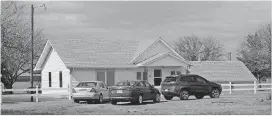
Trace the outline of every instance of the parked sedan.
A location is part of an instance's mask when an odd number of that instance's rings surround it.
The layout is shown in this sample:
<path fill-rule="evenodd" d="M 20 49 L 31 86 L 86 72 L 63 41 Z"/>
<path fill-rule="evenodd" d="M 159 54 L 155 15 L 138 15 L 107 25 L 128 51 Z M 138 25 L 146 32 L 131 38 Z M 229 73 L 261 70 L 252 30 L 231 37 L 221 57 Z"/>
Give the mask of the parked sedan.
<path fill-rule="evenodd" d="M 128 101 L 132 103 L 133 104 L 141 104 L 146 100 L 153 100 L 153 102 L 160 102 L 160 96 L 161 94 L 158 89 L 157 89 L 146 81 L 123 81 L 119 82 L 110 88 L 111 98 L 111 103 L 114 105 L 118 103 L 116 102 L 124 102 Z"/>
<path fill-rule="evenodd" d="M 103 103 L 103 101 L 108 100 L 109 100 L 109 92 L 108 88 L 103 82 L 99 81 L 87 81 L 85 82 L 80 82 L 74 89 L 73 87 L 73 92 L 72 96 L 74 100 L 74 102 L 79 103 L 77 102 L 83 101 L 87 101 L 89 103 L 95 102 L 98 103 Z"/>

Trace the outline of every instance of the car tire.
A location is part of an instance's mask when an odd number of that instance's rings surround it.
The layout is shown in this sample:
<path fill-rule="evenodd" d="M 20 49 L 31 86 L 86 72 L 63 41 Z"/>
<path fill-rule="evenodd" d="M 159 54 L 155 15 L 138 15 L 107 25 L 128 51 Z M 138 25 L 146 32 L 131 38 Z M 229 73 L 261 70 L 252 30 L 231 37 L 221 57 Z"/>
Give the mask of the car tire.
<path fill-rule="evenodd" d="M 111 104 L 114 105 L 118 104 L 117 103 L 117 101 L 115 100 L 111 100 Z"/>
<path fill-rule="evenodd" d="M 220 93 L 219 89 L 215 88 L 214 87 L 210 93 L 210 97 L 213 98 L 219 98 L 220 94 Z"/>
<path fill-rule="evenodd" d="M 201 99 L 205 96 L 203 94 L 195 94 L 196 99 Z"/>
<path fill-rule="evenodd" d="M 165 96 L 163 97 L 167 100 L 172 100 L 173 96 Z"/>
<path fill-rule="evenodd" d="M 189 96 L 189 91 L 187 90 L 181 90 L 179 96 L 180 100 L 187 100 L 188 99 L 190 95 Z"/>
<path fill-rule="evenodd" d="M 137 98 L 136 104 L 141 105 L 143 102 L 143 96 L 141 95 L 140 94 Z"/>
<path fill-rule="evenodd" d="M 160 102 L 160 97 L 161 97 L 159 93 L 155 94 L 155 96 L 153 100 L 154 103 L 156 103 Z"/>

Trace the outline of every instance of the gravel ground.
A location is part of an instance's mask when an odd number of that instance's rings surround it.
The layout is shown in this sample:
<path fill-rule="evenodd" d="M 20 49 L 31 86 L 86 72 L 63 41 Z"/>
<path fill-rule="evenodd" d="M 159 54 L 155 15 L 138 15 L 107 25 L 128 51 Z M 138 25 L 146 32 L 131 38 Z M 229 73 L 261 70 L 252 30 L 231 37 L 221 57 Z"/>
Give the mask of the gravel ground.
<path fill-rule="evenodd" d="M 176 97 L 169 101 L 165 100 L 162 96 L 161 103 L 152 103 L 152 101 L 147 101 L 142 105 L 132 105 L 129 103 L 119 103 L 116 105 L 111 105 L 110 103 L 98 104 L 81 104 L 73 103 L 63 99 L 59 99 L 54 101 L 45 101 L 37 103 L 29 102 L 8 102 L 3 96 L 3 102 L 1 111 L 2 115 L 30 115 L 28 114 L 37 115 L 82 115 L 86 114 L 91 115 L 135 115 L 133 114 L 142 115 L 150 115 L 154 114 L 163 115 L 165 114 L 170 115 L 184 115 L 188 114 L 193 115 L 267 115 L 271 114 L 271 100 L 266 100 L 267 93 L 257 94 L 252 94 L 252 92 L 246 93 L 237 92 L 230 95 L 226 92 L 221 95 L 219 99 L 212 99 L 206 96 L 202 99 L 198 100 L 193 96 L 190 97 L 190 100 L 180 100 Z M 11 98 L 7 99 L 11 101 Z"/>

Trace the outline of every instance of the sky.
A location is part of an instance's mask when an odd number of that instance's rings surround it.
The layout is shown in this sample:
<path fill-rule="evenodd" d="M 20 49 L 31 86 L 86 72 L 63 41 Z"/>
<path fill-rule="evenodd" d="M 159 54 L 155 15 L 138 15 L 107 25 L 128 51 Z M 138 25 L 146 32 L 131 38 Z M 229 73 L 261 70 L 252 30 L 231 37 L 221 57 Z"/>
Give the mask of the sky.
<path fill-rule="evenodd" d="M 195 35 L 202 39 L 206 37 L 210 36 L 219 41 L 224 47 L 226 52 L 232 52 L 232 59 L 235 59 L 239 45 L 245 38 L 246 34 L 253 33 L 263 25 L 271 22 L 271 1 L 249 1 L 239 2 L 235 1 L 229 2 L 218 1 L 204 2 L 206 1 L 198 2 L 194 1 L 194 2 L 179 1 L 171 2 L 155 1 L 149 2 L 145 1 L 131 2 L 113 2 L 83 1 L 79 2 L 67 1 L 45 1 L 46 9 L 40 8 L 35 8 L 35 28 L 43 29 L 45 37 L 50 39 L 59 38 L 63 39 L 72 38 L 76 39 L 81 37 L 88 38 L 96 37 L 108 39 L 146 40 L 161 37 L 172 46 L 180 37 Z M 41 5 L 44 2 L 24 2 L 24 4 L 33 4 L 37 6 Z"/>

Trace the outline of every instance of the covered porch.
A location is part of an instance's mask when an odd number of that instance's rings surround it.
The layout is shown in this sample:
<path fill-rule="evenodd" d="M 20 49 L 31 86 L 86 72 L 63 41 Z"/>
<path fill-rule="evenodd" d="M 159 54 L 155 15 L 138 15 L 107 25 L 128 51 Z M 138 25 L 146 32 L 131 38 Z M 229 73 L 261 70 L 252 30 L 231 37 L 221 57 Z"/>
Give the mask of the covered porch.
<path fill-rule="evenodd" d="M 155 86 L 160 86 L 161 83 L 167 76 L 174 75 L 186 74 L 188 69 L 190 65 L 186 62 L 178 57 L 170 53 L 166 53 L 164 54 L 158 54 L 143 61 L 137 64 L 137 66 L 145 68 L 144 69 L 145 74 L 144 76 L 144 80 L 148 80 L 149 83 Z"/>

